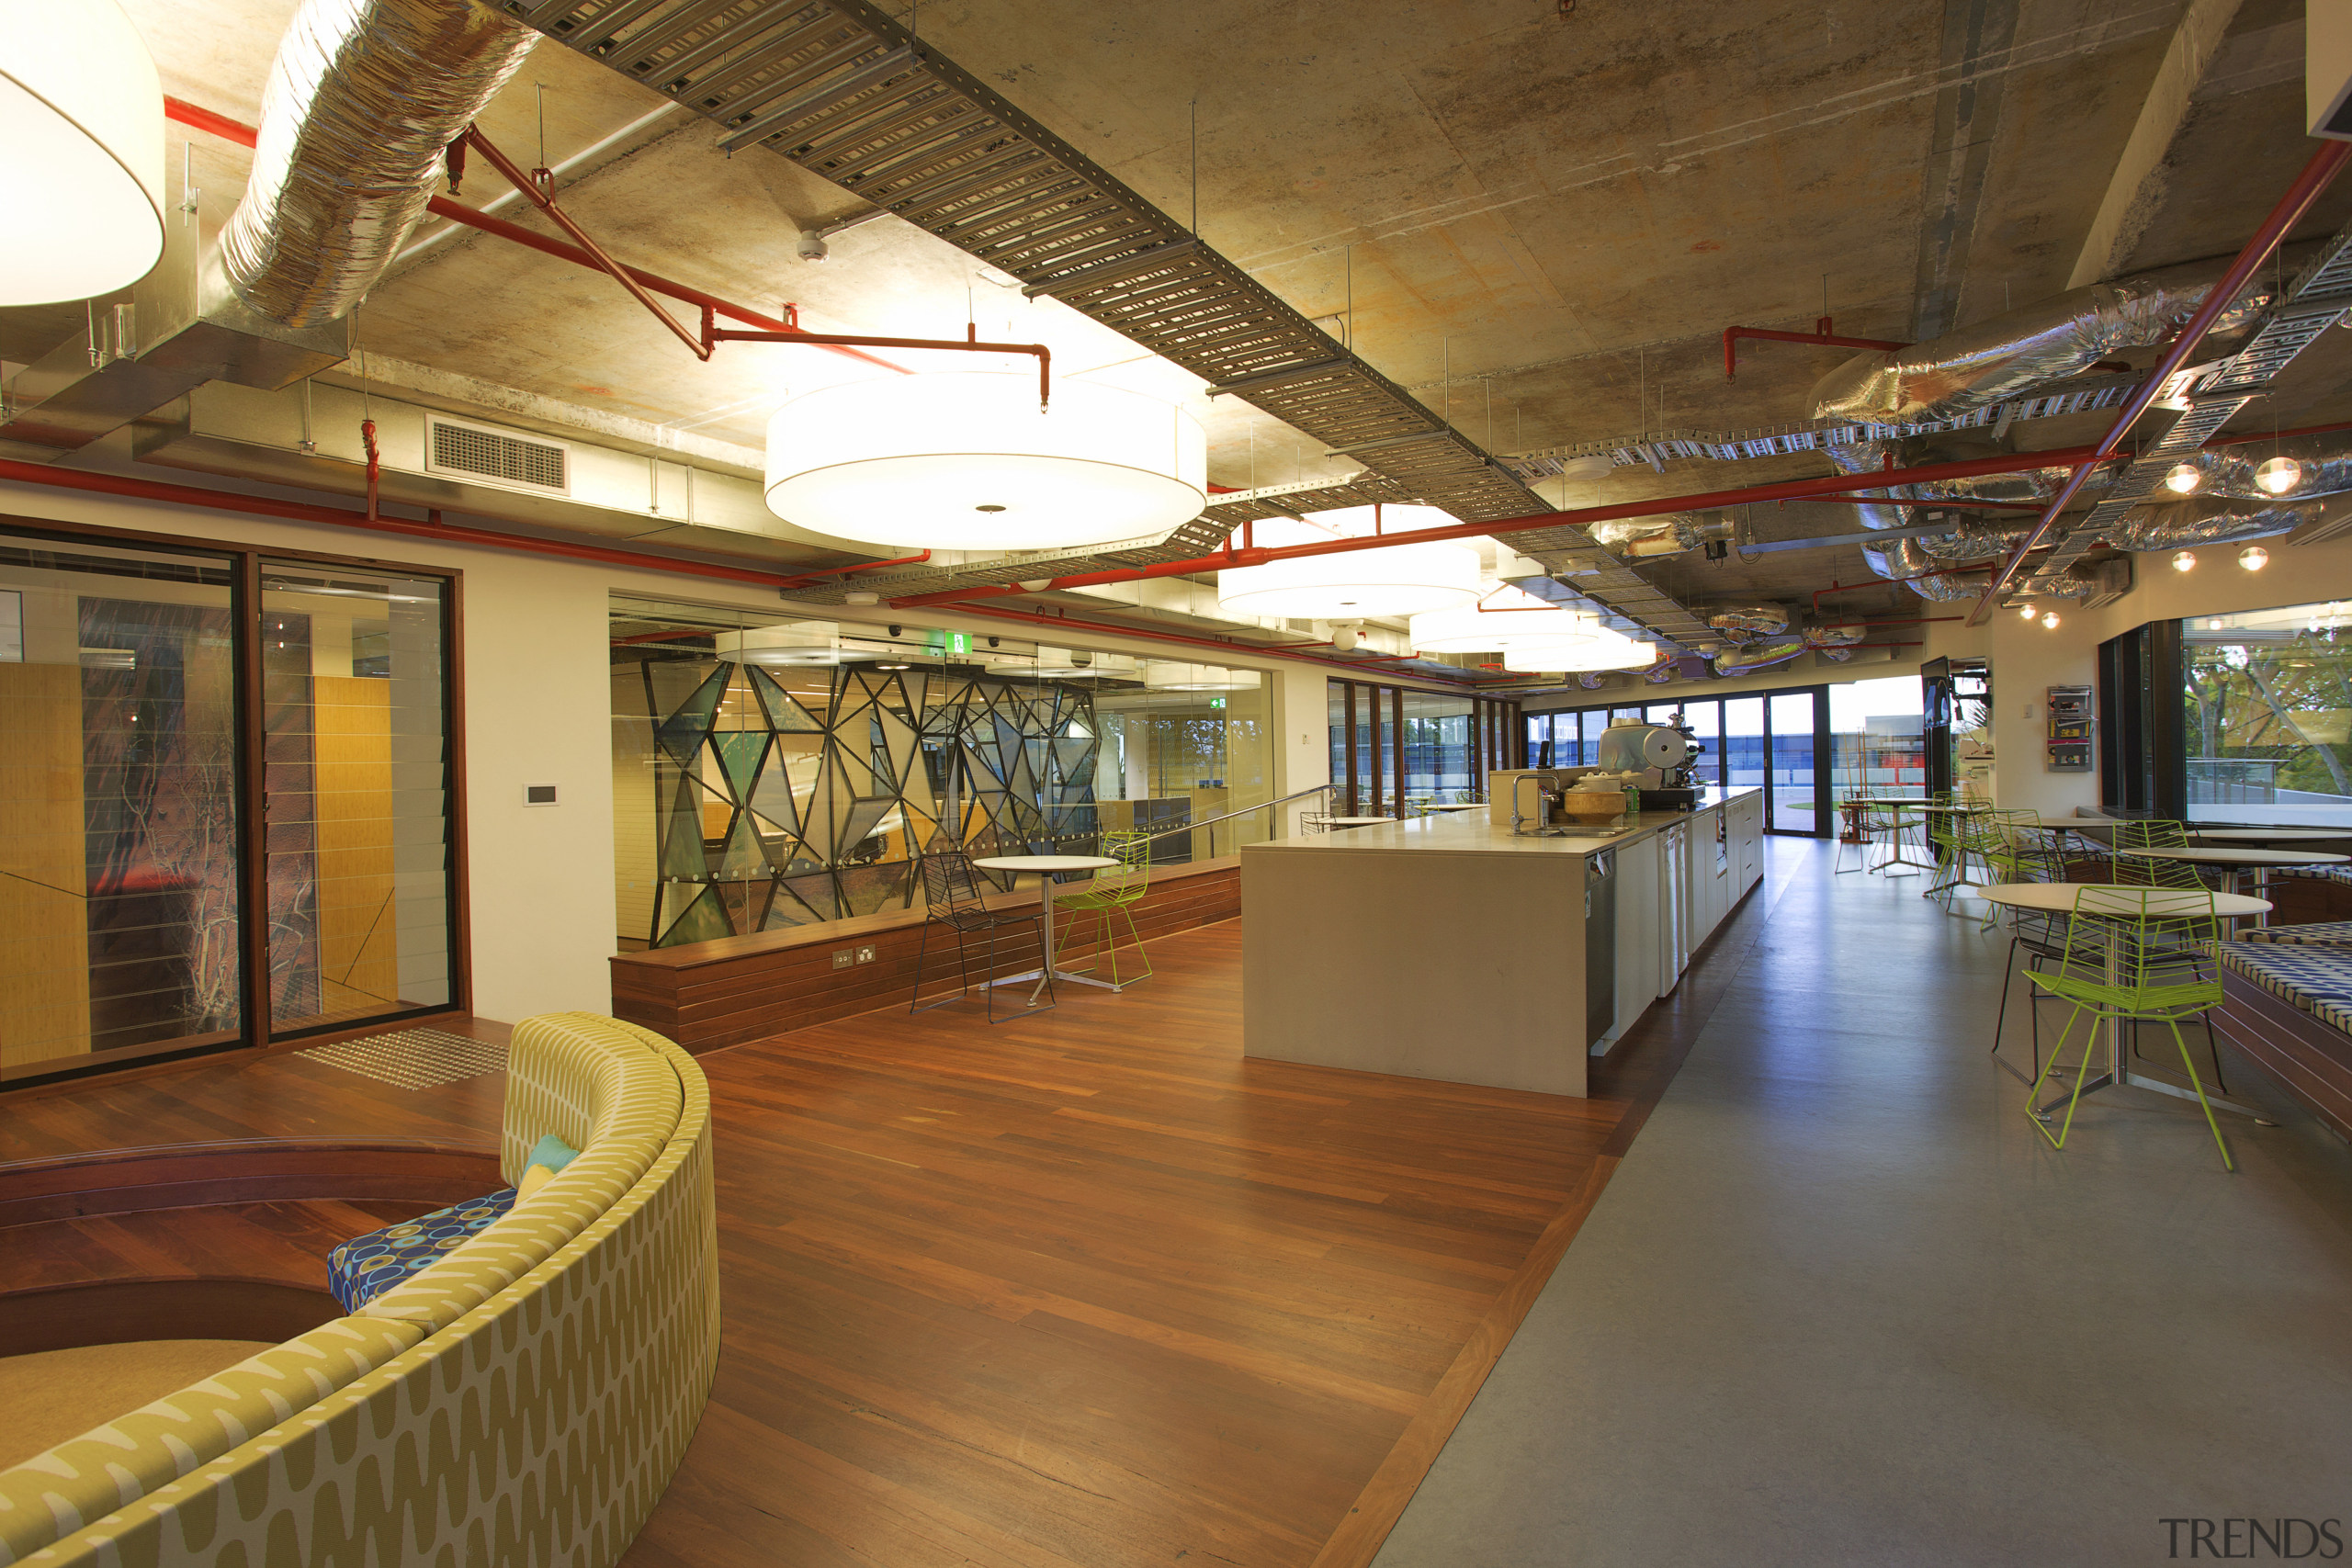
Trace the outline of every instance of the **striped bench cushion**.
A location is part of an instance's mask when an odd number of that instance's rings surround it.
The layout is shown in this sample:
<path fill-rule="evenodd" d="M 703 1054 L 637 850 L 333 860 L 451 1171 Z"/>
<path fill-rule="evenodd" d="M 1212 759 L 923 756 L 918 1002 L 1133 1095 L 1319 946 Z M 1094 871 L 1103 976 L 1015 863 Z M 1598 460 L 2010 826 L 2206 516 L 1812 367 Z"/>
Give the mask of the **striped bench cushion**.
<path fill-rule="evenodd" d="M 2233 942 L 2219 944 L 2223 966 L 2294 1006 L 2352 1033 L 2352 951 L 2321 944 Z"/>
<path fill-rule="evenodd" d="M 2352 943 L 2352 921 L 2336 921 L 2252 929 L 2243 933 L 2242 940 L 2257 942 L 2267 942 L 2295 945 L 2328 945 Z"/>

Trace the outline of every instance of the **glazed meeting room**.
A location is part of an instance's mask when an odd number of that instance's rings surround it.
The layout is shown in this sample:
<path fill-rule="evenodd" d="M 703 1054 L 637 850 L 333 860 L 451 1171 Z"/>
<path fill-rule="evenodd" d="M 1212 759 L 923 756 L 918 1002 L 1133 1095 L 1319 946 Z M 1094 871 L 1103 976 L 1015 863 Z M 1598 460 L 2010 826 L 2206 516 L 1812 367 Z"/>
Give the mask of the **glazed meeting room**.
<path fill-rule="evenodd" d="M 1604 6 L 1564 0 L 1167 7 L 1069 0 L 0 0 L 0 1562 L 55 1568 L 984 1568 L 2106 1565 L 2341 1557 L 2352 1507 L 2352 6 L 2335 0 Z"/>

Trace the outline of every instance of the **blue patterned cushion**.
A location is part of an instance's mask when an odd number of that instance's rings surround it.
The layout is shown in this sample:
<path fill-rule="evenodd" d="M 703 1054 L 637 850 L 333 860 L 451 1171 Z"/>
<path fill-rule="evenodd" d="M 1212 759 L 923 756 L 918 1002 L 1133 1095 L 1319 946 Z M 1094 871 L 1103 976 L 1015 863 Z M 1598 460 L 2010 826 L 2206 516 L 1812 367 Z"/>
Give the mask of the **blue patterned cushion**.
<path fill-rule="evenodd" d="M 367 1302 L 426 1268 L 474 1237 L 510 1211 L 517 1190 L 508 1188 L 353 1238 L 334 1247 L 329 1258 L 329 1286 L 332 1293 L 346 1313 L 356 1313 Z"/>
<path fill-rule="evenodd" d="M 2321 944 L 2300 945 L 2276 942 L 2227 942 L 2219 945 L 2224 966 L 2298 1008 L 2334 1023 L 2352 1014 L 2352 951 Z"/>
<path fill-rule="evenodd" d="M 2248 942 L 2301 945 L 2325 945 L 2352 943 L 2352 921 L 2254 928 L 2243 932 L 2241 939 Z"/>

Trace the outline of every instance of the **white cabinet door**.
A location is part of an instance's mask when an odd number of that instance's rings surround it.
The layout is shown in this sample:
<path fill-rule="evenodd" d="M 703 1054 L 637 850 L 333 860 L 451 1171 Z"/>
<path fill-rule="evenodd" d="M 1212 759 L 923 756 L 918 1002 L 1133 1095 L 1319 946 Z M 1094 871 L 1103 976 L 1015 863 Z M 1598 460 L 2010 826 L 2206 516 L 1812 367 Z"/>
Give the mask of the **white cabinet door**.
<path fill-rule="evenodd" d="M 1616 904 L 1616 987 L 1615 1028 L 1621 1032 L 1633 1024 L 1661 992 L 1658 976 L 1660 943 L 1660 849 L 1658 838 L 1651 836 L 1622 847 L 1619 852 Z"/>

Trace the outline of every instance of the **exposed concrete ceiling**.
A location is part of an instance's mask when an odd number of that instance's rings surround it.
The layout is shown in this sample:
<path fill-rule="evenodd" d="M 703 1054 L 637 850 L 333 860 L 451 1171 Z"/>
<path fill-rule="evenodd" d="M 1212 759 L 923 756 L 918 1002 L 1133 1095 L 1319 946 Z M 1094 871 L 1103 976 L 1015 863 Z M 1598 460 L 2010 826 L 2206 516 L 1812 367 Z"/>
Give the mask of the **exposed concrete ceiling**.
<path fill-rule="evenodd" d="M 1083 0 L 934 0 L 919 10 L 921 37 L 1182 221 L 1198 206 L 1201 236 L 1489 450 L 1504 453 L 1678 426 L 1728 430 L 1804 418 L 1809 388 L 1843 350 L 1749 344 L 1736 384 L 1724 381 L 1719 333 L 1732 322 L 1804 331 L 1827 309 L 1841 333 L 1899 339 L 1983 319 L 2078 280 L 2233 252 L 2310 152 L 2301 132 L 2301 6 L 2292 0 L 1879 0 L 1617 7 L 1535 0 L 1384 6 L 1207 0 L 1184 7 L 1104 6 Z M 1059 367 L 1196 390 L 1201 383 L 902 221 L 886 217 L 835 234 L 824 265 L 795 259 L 797 232 L 867 210 L 856 197 L 758 148 L 722 156 L 710 127 L 595 62 L 543 42 L 481 124 L 522 164 L 558 164 L 597 149 L 559 184 L 564 205 L 622 259 L 764 310 L 791 299 L 812 328 L 951 336 L 971 312 L 985 333 L 1049 343 Z M 809 350 L 730 344 L 703 365 L 606 279 L 500 241 L 428 222 L 360 318 L 367 351 L 536 398 L 754 450 L 784 390 L 835 374 L 839 363 Z M 129 0 L 173 95 L 251 123 L 289 0 Z M 1214 482 L 1237 487 L 1344 478 L 1356 466 L 1233 398 L 1208 403 Z M 1866 575 L 1852 547 L 1647 566 L 1651 580 L 1685 599 L 1786 598 Z M 1825 471 L 1817 456 L 1725 465 L 1683 464 L 1538 488 L 1547 501 L 1609 502 Z M 2285 375 L 2262 423 L 2352 418 L 2333 333 Z M 222 221 L 243 187 L 244 150 L 174 127 L 189 144 L 207 227 Z M 0 358 L 29 360 L 77 328 L 79 307 L 0 313 Z M 1849 508 L 1802 504 L 1757 524 L 1756 537 L 1815 536 L 1851 527 Z M 2105 417 L 2086 414 L 2016 432 L 2028 447 L 2093 438 Z M 2352 185 L 2325 199 L 2300 233 L 2326 233 L 2352 213 Z M 506 189 L 477 159 L 461 198 L 480 206 Z M 518 202 L 503 215 L 546 231 L 545 221 Z"/>

